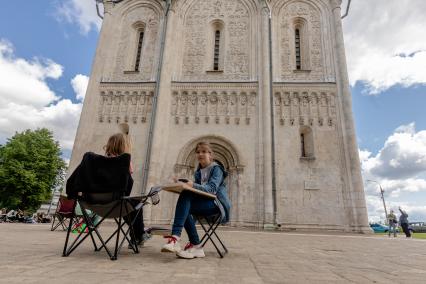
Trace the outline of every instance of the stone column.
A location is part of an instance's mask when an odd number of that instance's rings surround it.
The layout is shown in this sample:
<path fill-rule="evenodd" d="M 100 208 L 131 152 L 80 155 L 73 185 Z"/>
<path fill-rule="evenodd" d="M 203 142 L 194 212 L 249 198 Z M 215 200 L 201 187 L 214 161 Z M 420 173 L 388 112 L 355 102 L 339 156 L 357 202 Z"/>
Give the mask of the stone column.
<path fill-rule="evenodd" d="M 269 93 L 270 86 L 269 69 L 269 35 L 268 31 L 269 19 L 268 10 L 264 1 L 261 13 L 261 45 L 260 49 L 261 53 L 260 59 L 259 94 L 260 99 L 259 112 L 259 121 L 261 125 L 260 130 L 261 144 L 261 151 L 263 155 L 263 159 L 258 160 L 262 164 L 259 168 L 261 172 L 260 174 L 261 180 L 259 180 L 259 185 L 263 187 L 264 207 L 264 227 L 272 227 L 274 222 L 273 217 L 272 183 L 272 157 L 271 149 L 272 145 L 271 138 L 271 121 L 270 119 L 271 113 Z"/>
<path fill-rule="evenodd" d="M 175 163 L 169 160 L 169 152 L 164 149 L 169 149 L 169 143 L 171 143 L 168 136 L 170 124 L 169 123 L 170 118 L 171 94 L 171 80 L 175 53 L 176 51 L 175 44 L 179 35 L 176 31 L 177 22 L 176 12 L 171 8 L 168 14 L 168 21 L 166 30 L 164 51 L 163 55 L 162 68 L 160 76 L 160 81 L 157 102 L 157 108 L 154 128 L 153 133 L 153 138 L 151 152 L 150 167 L 148 175 L 147 185 L 146 189 L 148 190 L 151 186 L 161 184 L 165 177 L 164 169 L 170 166 L 170 163 Z M 161 207 L 157 206 L 157 208 L 146 208 L 146 217 L 150 216 L 151 220 L 154 220 L 158 222 L 164 222 L 165 213 L 161 211 Z M 162 25 L 166 24 L 163 17 Z"/>
<path fill-rule="evenodd" d="M 368 225 L 368 220 L 365 197 L 358 150 L 352 108 L 352 102 L 349 84 L 342 27 L 341 14 L 341 0 L 331 0 L 334 24 L 335 41 L 334 51 L 335 49 L 336 78 L 339 96 L 341 103 L 341 110 L 343 115 L 342 128 L 342 132 L 344 148 L 346 168 L 348 172 L 348 180 L 349 194 L 347 195 L 351 200 L 353 217 L 350 224 L 351 230 L 368 233 L 372 231 Z"/>

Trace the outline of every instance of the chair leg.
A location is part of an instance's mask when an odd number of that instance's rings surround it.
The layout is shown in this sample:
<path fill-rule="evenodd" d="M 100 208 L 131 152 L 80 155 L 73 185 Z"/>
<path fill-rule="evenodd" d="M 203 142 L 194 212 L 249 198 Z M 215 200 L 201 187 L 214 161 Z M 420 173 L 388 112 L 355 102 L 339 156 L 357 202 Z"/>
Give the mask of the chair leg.
<path fill-rule="evenodd" d="M 51 231 L 54 231 L 56 229 L 54 228 L 56 216 L 54 214 L 52 221 L 51 227 Z"/>
<path fill-rule="evenodd" d="M 61 224 L 63 226 L 61 227 L 65 230 L 66 230 L 66 226 L 65 228 L 63 222 L 63 217 L 59 216 L 54 216 L 54 218 L 52 222 L 51 231 L 55 231 Z M 57 221 L 56 225 L 55 223 L 55 218 Z"/>
<path fill-rule="evenodd" d="M 116 260 L 117 258 L 118 250 L 119 240 L 122 218 L 123 200 L 121 200 L 120 205 L 119 226 L 117 233 L 116 243 L 115 246 L 115 250 L 114 254 L 111 258 L 111 260 Z"/>
<path fill-rule="evenodd" d="M 204 218 L 208 224 L 208 228 L 207 229 L 198 217 L 197 219 L 198 221 L 205 232 L 205 233 L 201 240 L 202 247 L 204 247 L 208 240 L 210 240 L 214 246 L 218 253 L 221 258 L 223 258 L 224 254 L 228 253 L 228 250 L 215 232 L 215 231 L 220 224 L 220 217 L 218 217 L 211 223 L 206 219 L 208 218 Z M 224 250 L 224 252 L 221 251 L 213 239 L 212 235 L 215 235 L 217 239 L 220 243 L 222 246 Z"/>
<path fill-rule="evenodd" d="M 66 231 L 67 229 L 66 219 L 68 218 L 62 217 L 62 220 L 60 224 L 61 225 L 63 230 Z"/>
<path fill-rule="evenodd" d="M 66 241 L 65 242 L 62 256 L 65 257 L 69 255 L 68 253 L 67 255 L 67 249 L 69 238 L 71 231 L 72 227 L 72 223 L 71 221 L 68 227 L 66 238 Z M 73 217 L 72 215 L 71 220 L 73 220 L 74 216 Z"/>
<path fill-rule="evenodd" d="M 129 202 L 128 204 L 132 205 L 133 209 L 136 210 L 136 214 L 133 219 L 134 220 L 129 220 L 129 227 L 127 232 L 130 230 L 131 240 L 134 240 L 134 243 L 132 244 L 132 248 L 134 252 L 134 253 L 138 254 L 139 252 L 139 250 L 136 235 L 134 230 L 134 226 L 135 222 L 138 217 L 139 213 L 140 215 L 141 213 L 142 208 L 137 209 Z M 126 216 L 130 216 L 128 210 L 126 205 Z M 126 237 L 127 235 L 127 233 L 126 232 Z M 142 235 L 141 237 L 143 237 Z"/>
<path fill-rule="evenodd" d="M 216 225 L 216 226 L 212 232 L 212 234 L 210 234 L 211 237 L 213 233 L 216 237 L 216 238 L 220 243 L 226 254 L 227 252 L 228 254 L 228 250 L 219 237 L 216 233 L 216 229 L 220 224 L 220 218 L 222 217 L 218 217 L 211 225 L 207 219 L 206 218 L 207 225 L 208 223 L 211 229 L 215 223 Z"/>

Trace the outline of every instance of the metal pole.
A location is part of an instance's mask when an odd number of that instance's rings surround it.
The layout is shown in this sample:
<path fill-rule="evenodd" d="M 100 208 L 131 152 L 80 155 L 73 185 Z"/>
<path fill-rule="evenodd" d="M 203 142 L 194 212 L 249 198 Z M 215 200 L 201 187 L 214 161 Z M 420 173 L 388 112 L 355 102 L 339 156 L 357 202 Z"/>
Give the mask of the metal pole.
<path fill-rule="evenodd" d="M 379 185 L 381 197 L 382 200 L 385 213 L 385 222 L 386 222 L 390 223 L 388 221 L 388 217 L 387 210 L 384 197 L 384 192 L 383 188 L 382 188 L 380 183 L 374 180 L 368 180 L 366 181 L 377 183 Z"/>
<path fill-rule="evenodd" d="M 341 19 L 343 19 L 347 16 L 348 16 L 351 3 L 351 0 L 348 0 L 348 1 L 345 13 L 342 17 L 341 15 Z"/>
<path fill-rule="evenodd" d="M 158 62 L 156 78 L 155 92 L 152 103 L 152 109 L 149 129 L 147 143 L 147 147 L 145 157 L 145 164 L 143 165 L 142 184 L 142 192 L 145 193 L 148 180 L 150 166 L 152 145 L 153 139 L 153 135 L 157 110 L 157 103 L 159 94 L 161 75 L 163 64 L 163 59 L 165 44 L 169 12 L 171 4 L 171 0 L 165 0 L 166 4 L 166 10 L 165 10 L 163 26 L 161 35 L 160 50 L 159 60 Z"/>
<path fill-rule="evenodd" d="M 381 194 L 381 198 L 383 203 L 384 208 L 386 217 L 385 219 L 388 221 L 387 219 L 388 219 L 387 209 L 386 206 L 384 196 L 384 191 L 381 186 L 379 183 L 379 185 Z"/>

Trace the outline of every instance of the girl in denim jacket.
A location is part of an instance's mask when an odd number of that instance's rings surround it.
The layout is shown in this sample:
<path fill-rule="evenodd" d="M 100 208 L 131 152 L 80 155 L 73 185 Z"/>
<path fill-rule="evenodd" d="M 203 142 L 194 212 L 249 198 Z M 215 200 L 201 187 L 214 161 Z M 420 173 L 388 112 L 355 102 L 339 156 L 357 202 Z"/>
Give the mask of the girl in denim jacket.
<path fill-rule="evenodd" d="M 195 222 L 191 214 L 208 216 L 224 212 L 224 217 L 222 221 L 224 223 L 229 220 L 230 203 L 227 194 L 227 190 L 224 181 L 227 175 L 223 166 L 213 161 L 213 152 L 209 143 L 201 142 L 197 144 L 195 152 L 199 165 L 194 175 L 194 182 L 190 181 L 181 184 L 185 187 L 190 187 L 210 193 L 218 197 L 214 200 L 193 193 L 188 191 L 183 191 L 180 195 L 177 202 L 171 236 L 167 236 L 168 241 L 162 248 L 161 252 L 171 252 L 176 253 L 178 257 L 188 259 L 205 257 L 195 225 Z M 182 251 L 179 243 L 183 227 L 185 229 L 189 238 L 189 242 Z"/>

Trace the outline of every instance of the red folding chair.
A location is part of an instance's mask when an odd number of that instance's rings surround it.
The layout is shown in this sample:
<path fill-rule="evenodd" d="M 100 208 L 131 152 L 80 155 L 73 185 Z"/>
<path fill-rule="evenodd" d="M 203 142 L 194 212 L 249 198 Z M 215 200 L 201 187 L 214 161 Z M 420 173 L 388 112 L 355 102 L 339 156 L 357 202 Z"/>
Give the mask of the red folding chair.
<path fill-rule="evenodd" d="M 65 196 L 60 196 L 57 208 L 53 217 L 52 223 L 51 230 L 52 231 L 56 230 L 59 226 L 62 226 L 62 228 L 65 232 L 67 230 L 69 223 L 74 215 L 74 208 L 75 200 L 70 200 Z"/>

